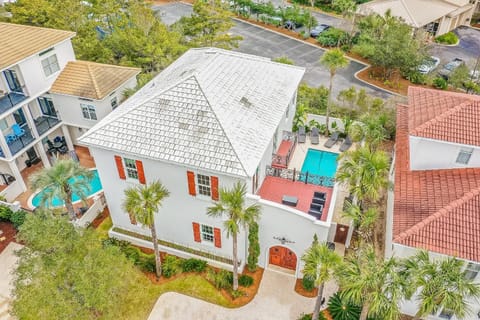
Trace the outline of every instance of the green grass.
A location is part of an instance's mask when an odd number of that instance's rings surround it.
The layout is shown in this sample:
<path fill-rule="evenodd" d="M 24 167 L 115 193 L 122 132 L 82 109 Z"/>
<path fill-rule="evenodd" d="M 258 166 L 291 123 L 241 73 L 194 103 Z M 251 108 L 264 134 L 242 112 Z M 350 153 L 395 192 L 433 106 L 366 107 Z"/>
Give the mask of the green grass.
<path fill-rule="evenodd" d="M 109 216 L 98 226 L 96 230 L 101 238 L 104 239 L 108 238 L 108 232 L 110 228 L 111 228 L 113 224 L 112 223 L 111 217 Z"/>

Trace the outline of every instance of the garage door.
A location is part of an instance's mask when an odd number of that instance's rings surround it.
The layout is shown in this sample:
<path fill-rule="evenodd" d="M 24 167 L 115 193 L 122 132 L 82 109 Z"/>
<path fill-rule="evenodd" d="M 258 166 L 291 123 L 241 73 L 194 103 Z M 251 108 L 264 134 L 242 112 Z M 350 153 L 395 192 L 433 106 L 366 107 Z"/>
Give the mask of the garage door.
<path fill-rule="evenodd" d="M 269 263 L 278 266 L 289 269 L 294 270 L 296 269 L 297 259 L 296 254 L 292 251 L 287 248 L 280 246 L 276 246 L 271 248 L 270 247 L 269 256 Z"/>

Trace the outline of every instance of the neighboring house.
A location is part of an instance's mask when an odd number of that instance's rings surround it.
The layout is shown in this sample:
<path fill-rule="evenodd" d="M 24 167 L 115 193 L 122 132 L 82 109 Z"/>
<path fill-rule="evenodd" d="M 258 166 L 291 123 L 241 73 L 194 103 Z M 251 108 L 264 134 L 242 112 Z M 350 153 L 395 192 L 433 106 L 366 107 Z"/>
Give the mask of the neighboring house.
<path fill-rule="evenodd" d="M 68 126 L 73 143 L 76 144 L 77 138 L 80 136 L 122 103 L 125 98 L 123 93 L 127 89 L 136 87 L 136 76 L 142 71 L 137 68 L 130 68 L 124 67 L 77 60 L 68 63 L 57 78 L 49 91 L 53 99 L 54 104 L 61 117 L 64 124 Z"/>
<path fill-rule="evenodd" d="M 480 280 L 480 192 L 480 96 L 409 87 L 408 105 L 398 105 L 397 110 L 397 126 L 394 171 L 394 192 L 389 195 L 389 214 L 387 226 L 387 255 L 394 254 L 401 257 L 411 256 L 419 249 L 425 249 L 429 251 L 432 258 L 451 256 L 467 261 L 468 277 Z M 479 301 L 471 301 L 472 313 L 467 319 L 477 319 L 480 308 Z M 446 310 L 440 310 L 430 319 L 456 319 Z M 417 310 L 414 303 L 406 302 L 403 306 L 403 312 L 412 316 Z"/>
<path fill-rule="evenodd" d="M 162 250 L 182 256 L 206 257 L 212 263 L 226 268 L 231 267 L 232 246 L 231 239 L 227 238 L 222 219 L 207 217 L 206 211 L 219 197 L 219 188 L 231 188 L 237 182 L 245 183 L 248 189 L 247 204 L 258 202 L 262 208 L 259 233 L 261 250 L 259 265 L 275 264 L 293 270 L 300 276 L 301 266 L 300 256 L 311 243 L 314 233 L 318 235 L 320 241 L 333 240 L 330 230 L 333 206 L 328 204 L 335 202 L 335 189 L 266 175 L 271 171 L 272 156 L 289 134 L 295 112 L 297 88 L 304 73 L 304 68 L 277 63 L 265 58 L 212 48 L 190 50 L 177 60 L 78 140 L 87 146 L 95 160 L 113 222 L 109 235 L 145 246 L 151 246 L 151 242 L 140 239 L 151 234 L 148 229 L 136 224 L 122 208 L 125 188 L 160 180 L 170 192 L 156 218 L 156 227 Z M 314 191 L 325 191 L 327 198 L 323 217 L 318 220 L 306 213 Z M 247 255 L 247 237 L 242 231 L 239 237 L 239 257 L 243 268 Z M 298 194 L 299 202 L 296 208 L 282 204 L 282 193 L 286 195 Z"/>
<path fill-rule="evenodd" d="M 65 151 L 74 150 L 69 128 L 77 135 L 78 128 L 87 128 L 91 126 L 85 124 L 81 111 L 80 98 L 89 106 L 94 105 L 97 118 L 101 118 L 110 110 L 113 97 L 117 95 L 117 103 L 121 103 L 121 93 L 126 88 L 132 88 L 136 86 L 135 76 L 139 69 L 118 67 L 81 62 L 75 62 L 75 56 L 70 39 L 75 36 L 74 32 L 5 23 L 0 23 L 0 97 L 0 129 L 2 133 L 0 137 L 0 194 L 12 202 L 18 195 L 27 190 L 26 182 L 22 176 L 22 170 L 31 165 L 41 161 L 45 167 L 50 167 L 51 157 L 49 143 L 57 137 L 62 138 L 61 150 Z M 59 94 L 54 95 L 49 92 L 53 84 Z M 88 107 L 89 115 L 93 117 L 93 109 Z M 64 94 L 71 94 L 75 96 L 68 97 Z"/>
<path fill-rule="evenodd" d="M 365 16 L 374 13 L 379 14 L 383 16 L 389 9 L 392 15 L 403 19 L 405 23 L 416 29 L 424 29 L 436 36 L 444 34 L 462 25 L 470 25 L 470 21 L 477 5 L 478 0 L 389 0 L 374 0 L 358 5 L 357 14 Z"/>

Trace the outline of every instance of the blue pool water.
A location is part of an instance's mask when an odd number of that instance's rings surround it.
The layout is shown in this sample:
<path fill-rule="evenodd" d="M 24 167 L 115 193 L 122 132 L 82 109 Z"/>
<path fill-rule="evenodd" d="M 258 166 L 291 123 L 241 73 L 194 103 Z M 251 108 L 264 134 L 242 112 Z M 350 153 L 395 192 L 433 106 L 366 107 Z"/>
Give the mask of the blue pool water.
<path fill-rule="evenodd" d="M 337 160 L 338 154 L 314 149 L 309 149 L 301 169 L 302 172 L 307 172 L 310 174 L 329 177 L 333 178 L 335 175 L 337 167 Z"/>
<path fill-rule="evenodd" d="M 90 182 L 90 190 L 87 194 L 87 197 L 94 194 L 99 191 L 102 190 L 102 186 L 98 175 L 98 171 L 96 170 L 92 170 L 94 175 L 93 174 L 93 178 Z M 32 204 L 34 207 L 38 207 L 40 205 L 40 201 L 41 197 L 43 191 L 41 191 L 35 195 L 32 200 Z M 56 207 L 58 206 L 62 206 L 64 205 L 63 200 L 62 200 L 58 198 L 54 198 L 50 206 Z M 73 202 L 80 200 L 82 200 L 80 198 L 77 194 L 73 194 L 72 199 Z M 78 179 L 83 179 L 80 177 L 75 177 L 70 180 L 74 181 Z"/>

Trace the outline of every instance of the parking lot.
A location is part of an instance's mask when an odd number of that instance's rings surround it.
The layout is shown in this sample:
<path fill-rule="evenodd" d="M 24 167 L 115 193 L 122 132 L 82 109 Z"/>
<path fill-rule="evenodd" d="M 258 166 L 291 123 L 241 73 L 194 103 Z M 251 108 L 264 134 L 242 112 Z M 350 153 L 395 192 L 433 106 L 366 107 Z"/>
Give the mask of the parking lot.
<path fill-rule="evenodd" d="M 286 56 L 293 60 L 295 64 L 306 68 L 306 72 L 303 80 L 311 86 L 329 85 L 329 72 L 319 64 L 319 60 L 324 51 L 323 49 L 262 28 L 236 19 L 235 26 L 229 31 L 233 34 L 242 36 L 243 39 L 235 50 L 240 52 L 272 58 Z M 341 90 L 354 86 L 364 88 L 369 93 L 382 98 L 389 98 L 390 94 L 382 90 L 370 86 L 358 80 L 353 75 L 365 66 L 352 60 L 350 64 L 345 70 L 339 70 L 334 80 L 334 97 Z M 171 24 L 178 20 L 181 16 L 186 16 L 190 15 L 192 11 L 191 6 L 181 3 L 173 3 L 165 5 L 152 7 L 159 17 L 167 24 Z M 326 21 L 319 21 L 319 23 L 329 23 Z"/>

